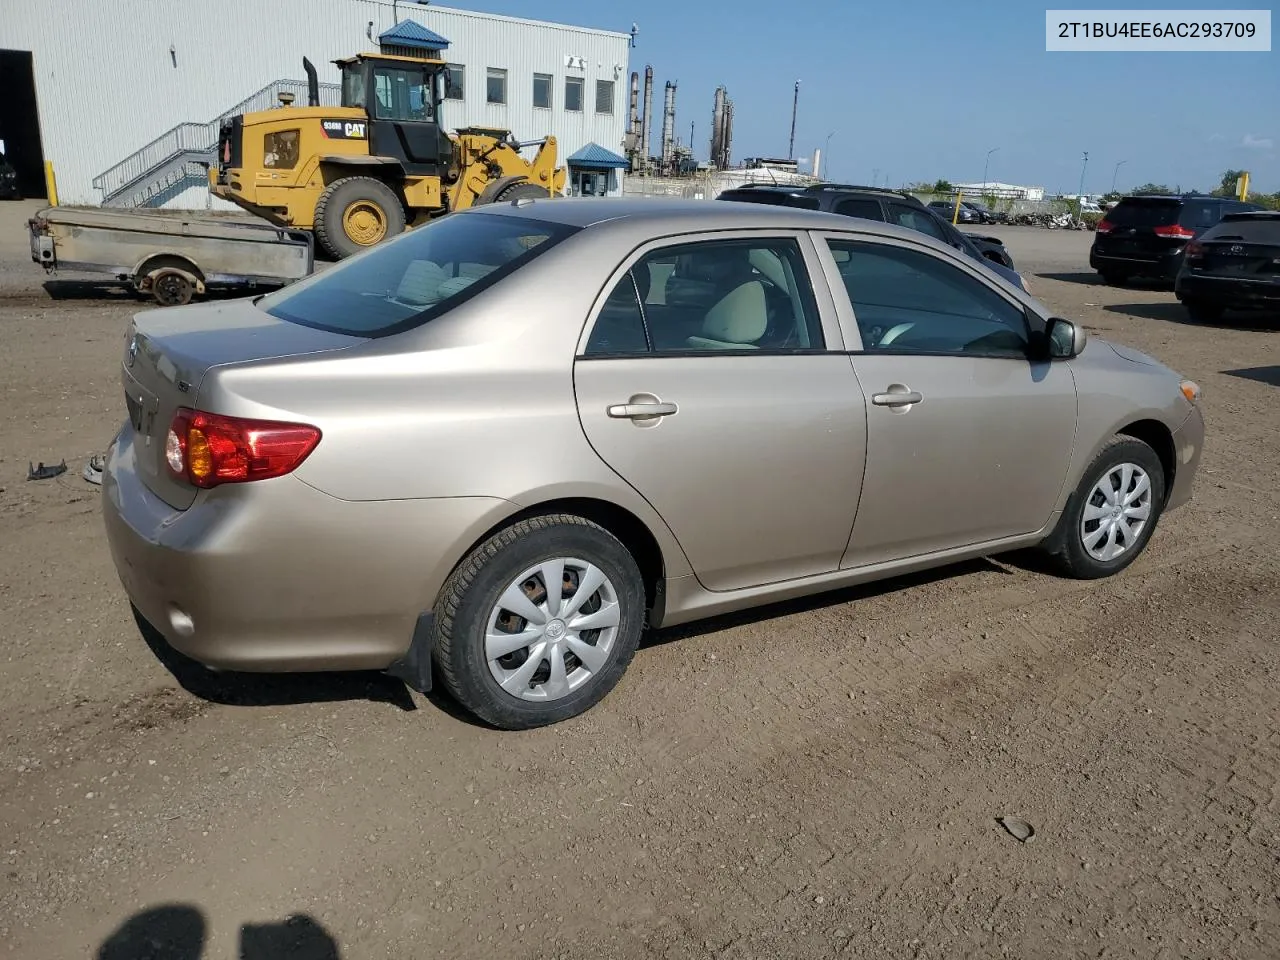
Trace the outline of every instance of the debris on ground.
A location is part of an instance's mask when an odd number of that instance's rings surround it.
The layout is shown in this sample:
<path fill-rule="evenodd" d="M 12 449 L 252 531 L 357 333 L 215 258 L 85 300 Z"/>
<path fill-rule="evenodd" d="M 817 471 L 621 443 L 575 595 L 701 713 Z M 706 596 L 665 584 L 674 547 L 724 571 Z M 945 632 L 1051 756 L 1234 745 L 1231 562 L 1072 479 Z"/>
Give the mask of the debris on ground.
<path fill-rule="evenodd" d="M 64 458 L 60 464 L 47 466 L 41 461 L 37 466 L 33 466 L 29 463 L 28 481 L 33 480 L 37 480 L 50 479 L 61 475 L 67 471 L 67 465 Z"/>
<path fill-rule="evenodd" d="M 1010 816 L 998 817 L 998 821 L 1007 832 L 1021 843 L 1029 842 L 1035 835 L 1034 827 L 1027 821 L 1021 818 Z"/>
<path fill-rule="evenodd" d="M 82 472 L 84 479 L 90 483 L 98 485 L 102 485 L 102 476 L 105 466 L 105 457 L 102 455 L 94 455 L 86 464 Z"/>

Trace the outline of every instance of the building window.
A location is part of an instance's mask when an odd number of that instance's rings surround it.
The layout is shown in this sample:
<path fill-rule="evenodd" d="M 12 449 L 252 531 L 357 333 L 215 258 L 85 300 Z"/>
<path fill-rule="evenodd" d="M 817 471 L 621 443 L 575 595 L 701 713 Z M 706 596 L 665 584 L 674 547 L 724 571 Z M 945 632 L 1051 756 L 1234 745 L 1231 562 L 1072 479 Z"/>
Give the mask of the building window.
<path fill-rule="evenodd" d="M 447 86 L 445 95 L 447 99 L 460 101 L 464 99 L 465 73 L 464 65 L 451 63 L 446 65 L 448 73 Z"/>
<path fill-rule="evenodd" d="M 584 80 L 580 77 L 567 77 L 565 83 L 565 110 L 579 112 L 583 110 L 583 94 Z"/>
<path fill-rule="evenodd" d="M 551 74 L 534 73 L 533 78 L 533 107 L 538 108 L 550 108 L 552 104 L 552 78 Z"/>
<path fill-rule="evenodd" d="M 507 69 L 487 68 L 486 100 L 489 104 L 505 104 L 507 100 Z"/>
<path fill-rule="evenodd" d="M 612 114 L 614 110 L 614 91 L 615 83 L 611 80 L 596 80 L 596 94 L 595 113 Z"/>

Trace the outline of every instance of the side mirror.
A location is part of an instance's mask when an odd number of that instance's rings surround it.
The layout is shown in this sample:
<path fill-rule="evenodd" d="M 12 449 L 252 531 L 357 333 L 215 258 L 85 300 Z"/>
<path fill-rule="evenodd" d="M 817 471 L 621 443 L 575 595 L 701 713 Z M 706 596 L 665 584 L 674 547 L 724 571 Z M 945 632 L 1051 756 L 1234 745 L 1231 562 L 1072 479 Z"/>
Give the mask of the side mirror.
<path fill-rule="evenodd" d="M 1083 352 L 1087 342 L 1087 333 L 1083 327 L 1063 318 L 1051 318 L 1048 324 L 1047 333 L 1048 351 L 1051 359 L 1071 359 Z"/>

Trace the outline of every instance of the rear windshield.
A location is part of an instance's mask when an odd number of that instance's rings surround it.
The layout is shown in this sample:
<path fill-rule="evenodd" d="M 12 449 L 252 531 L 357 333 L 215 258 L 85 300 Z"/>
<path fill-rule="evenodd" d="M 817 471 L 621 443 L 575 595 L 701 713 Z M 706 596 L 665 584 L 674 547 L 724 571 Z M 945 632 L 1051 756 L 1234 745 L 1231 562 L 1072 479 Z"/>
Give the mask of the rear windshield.
<path fill-rule="evenodd" d="M 1280 213 L 1269 213 L 1265 214 L 1241 214 L 1229 215 L 1202 236 L 1204 240 L 1241 240 L 1245 242 L 1280 246 Z"/>
<path fill-rule="evenodd" d="M 749 202 L 817 210 L 820 205 L 816 198 L 791 194 L 762 191 L 727 191 L 719 195 L 719 200 Z"/>
<path fill-rule="evenodd" d="M 580 228 L 517 217 L 469 212 L 446 216 L 258 300 L 258 307 L 276 318 L 306 326 L 350 336 L 379 337 L 402 332 L 424 323 L 467 300 L 534 259 Z"/>
<path fill-rule="evenodd" d="M 1188 228 L 1209 226 L 1218 219 L 1219 204 L 1212 200 L 1153 198 L 1124 198 L 1106 214 L 1107 220 L 1116 226 L 1127 227 L 1152 227 L 1179 224 Z"/>

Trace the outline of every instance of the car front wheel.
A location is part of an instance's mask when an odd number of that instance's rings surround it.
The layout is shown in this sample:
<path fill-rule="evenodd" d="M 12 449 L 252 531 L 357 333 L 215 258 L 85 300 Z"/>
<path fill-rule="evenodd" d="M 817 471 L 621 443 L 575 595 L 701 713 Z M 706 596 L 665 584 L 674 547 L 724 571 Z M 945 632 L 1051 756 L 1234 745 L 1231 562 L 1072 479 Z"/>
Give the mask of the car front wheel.
<path fill-rule="evenodd" d="M 456 701 L 480 719 L 500 729 L 527 729 L 551 724 L 581 714 L 601 700 L 620 680 L 637 648 L 645 621 L 645 590 L 639 567 L 624 545 L 604 528 L 576 515 L 553 515 L 524 519 L 499 532 L 475 548 L 445 582 L 435 609 L 435 659 L 443 684 Z"/>
<path fill-rule="evenodd" d="M 1118 573 L 1134 561 L 1146 546 L 1155 528 L 1164 502 L 1166 481 L 1163 466 L 1150 446 L 1132 437 L 1116 436 L 1102 449 L 1087 470 L 1066 508 L 1053 535 L 1043 546 L 1064 575 L 1079 579 L 1097 579 Z"/>

